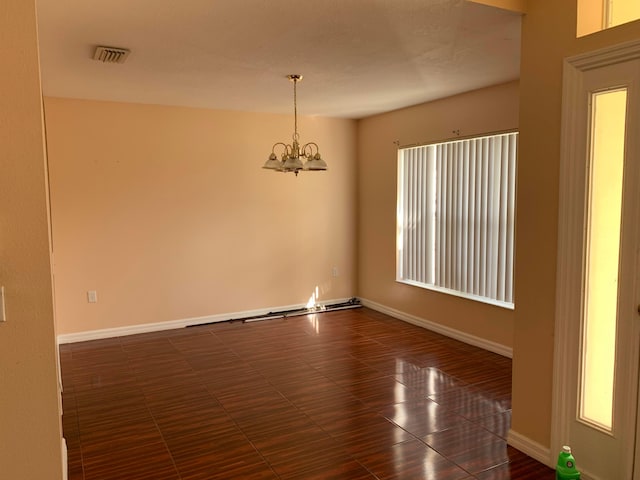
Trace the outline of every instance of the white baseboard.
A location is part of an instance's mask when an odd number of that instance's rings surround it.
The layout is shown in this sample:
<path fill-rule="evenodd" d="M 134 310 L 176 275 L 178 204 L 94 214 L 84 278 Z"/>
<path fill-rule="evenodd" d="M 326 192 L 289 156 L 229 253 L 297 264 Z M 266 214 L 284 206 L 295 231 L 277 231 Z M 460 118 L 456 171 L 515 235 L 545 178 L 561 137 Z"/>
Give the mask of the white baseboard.
<path fill-rule="evenodd" d="M 513 358 L 513 349 L 504 345 L 481 338 L 416 316 L 380 304 L 366 299 L 360 298 L 361 304 L 364 306 L 402 320 L 446 336 L 509 358 Z"/>
<path fill-rule="evenodd" d="M 510 430 L 508 433 L 507 440 L 508 444 L 529 456 L 555 470 L 557 459 L 556 454 L 552 454 L 550 449 L 540 444 L 517 432 Z M 579 461 L 576 459 L 576 465 L 580 472 L 580 479 L 583 480 L 604 480 L 603 479 L 592 474 L 581 467 Z"/>
<path fill-rule="evenodd" d="M 577 467 L 579 468 L 580 474 L 580 479 L 583 480 L 604 480 L 600 477 L 598 477 L 588 472 L 581 468 L 577 461 L 576 463 Z"/>
<path fill-rule="evenodd" d="M 551 468 L 555 468 L 555 462 L 551 455 L 550 449 L 538 443 L 519 433 L 509 429 L 507 440 L 508 444 L 520 451 Z"/>
<path fill-rule="evenodd" d="M 65 344 L 93 340 L 111 338 L 136 334 L 183 328 L 186 327 L 246 318 L 253 317 L 265 316 L 273 312 L 286 311 L 305 308 L 307 304 L 299 304 L 254 310 L 219 314 L 154 323 L 142 324 L 120 327 L 95 330 L 58 335 L 57 340 L 58 344 Z M 344 303 L 350 300 L 350 298 L 328 300 L 316 303 L 321 306 Z M 272 316 L 264 319 L 282 318 L 283 317 Z"/>
<path fill-rule="evenodd" d="M 63 436 L 61 439 L 61 444 L 62 466 L 62 479 L 64 480 L 68 480 L 68 450 L 66 440 Z"/>

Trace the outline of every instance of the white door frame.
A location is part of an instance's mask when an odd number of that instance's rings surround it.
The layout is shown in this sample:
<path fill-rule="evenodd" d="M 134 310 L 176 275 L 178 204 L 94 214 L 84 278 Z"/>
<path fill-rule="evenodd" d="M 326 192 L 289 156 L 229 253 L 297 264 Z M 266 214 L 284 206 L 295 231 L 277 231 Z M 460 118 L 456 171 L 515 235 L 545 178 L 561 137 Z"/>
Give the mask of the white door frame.
<path fill-rule="evenodd" d="M 585 140 L 585 127 L 580 125 L 579 118 L 586 118 L 587 103 L 583 93 L 583 74 L 590 70 L 633 60 L 640 59 L 640 41 L 633 41 L 565 59 L 563 74 L 563 92 L 559 200 L 557 270 L 552 412 L 551 439 L 551 464 L 555 465 L 555 458 L 569 435 L 570 424 L 575 414 L 575 406 L 571 403 L 575 393 L 570 390 L 575 383 L 575 375 L 579 370 L 577 357 L 571 353 L 578 351 L 580 339 L 578 322 L 582 305 L 581 289 L 583 257 L 582 249 L 574 247 L 583 243 L 585 176 L 575 174 L 585 171 L 584 164 L 587 154 L 587 144 Z M 582 476 L 587 480 L 594 478 L 584 471 Z M 638 382 L 638 378 L 622 380 Z"/>

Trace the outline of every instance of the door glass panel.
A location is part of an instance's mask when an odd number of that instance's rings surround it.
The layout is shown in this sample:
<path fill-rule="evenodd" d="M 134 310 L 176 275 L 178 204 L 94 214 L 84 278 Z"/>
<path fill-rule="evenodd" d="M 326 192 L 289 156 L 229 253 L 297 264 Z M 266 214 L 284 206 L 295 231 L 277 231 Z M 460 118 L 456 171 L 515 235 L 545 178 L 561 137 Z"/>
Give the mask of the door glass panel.
<path fill-rule="evenodd" d="M 609 432 L 613 430 L 614 372 L 615 365 L 619 259 L 620 247 L 624 146 L 627 94 L 626 88 L 592 94 L 591 127 L 591 157 L 590 161 L 586 271 L 581 364 L 582 379 L 580 392 L 579 419 Z"/>

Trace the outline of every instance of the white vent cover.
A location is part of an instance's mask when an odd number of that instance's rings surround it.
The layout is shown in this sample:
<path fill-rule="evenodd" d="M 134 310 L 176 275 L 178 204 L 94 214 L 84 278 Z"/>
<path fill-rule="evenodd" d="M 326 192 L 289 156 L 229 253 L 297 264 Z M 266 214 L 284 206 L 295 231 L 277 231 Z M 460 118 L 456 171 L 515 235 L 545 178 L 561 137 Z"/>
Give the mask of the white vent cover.
<path fill-rule="evenodd" d="M 95 60 L 101 61 L 104 63 L 124 63 L 126 59 L 130 53 L 130 50 L 121 48 L 102 46 L 97 46 L 93 58 Z"/>

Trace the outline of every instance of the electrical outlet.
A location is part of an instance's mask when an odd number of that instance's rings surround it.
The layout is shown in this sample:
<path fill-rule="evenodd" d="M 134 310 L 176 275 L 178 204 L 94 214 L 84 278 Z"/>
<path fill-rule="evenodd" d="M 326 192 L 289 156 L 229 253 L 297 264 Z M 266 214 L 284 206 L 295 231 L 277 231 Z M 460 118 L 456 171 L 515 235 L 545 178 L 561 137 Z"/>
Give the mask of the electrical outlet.
<path fill-rule="evenodd" d="M 97 298 L 97 291 L 93 290 L 91 290 L 87 292 L 87 299 L 89 303 L 97 303 L 98 299 Z"/>

